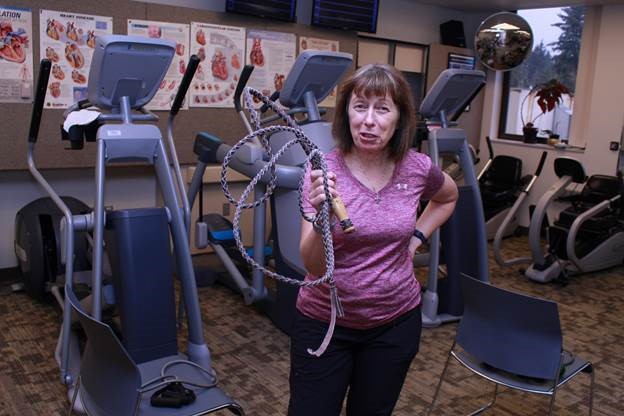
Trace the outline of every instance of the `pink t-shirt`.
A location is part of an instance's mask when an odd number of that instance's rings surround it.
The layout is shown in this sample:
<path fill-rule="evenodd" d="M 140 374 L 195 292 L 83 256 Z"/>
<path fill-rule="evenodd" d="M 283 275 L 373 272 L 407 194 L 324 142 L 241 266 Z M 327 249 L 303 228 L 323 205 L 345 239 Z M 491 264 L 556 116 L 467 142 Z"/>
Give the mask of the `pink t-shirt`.
<path fill-rule="evenodd" d="M 337 320 L 338 325 L 358 329 L 372 328 L 386 323 L 417 306 L 420 302 L 420 286 L 414 275 L 412 259 L 408 249 L 410 239 L 415 228 L 417 208 L 421 199 L 429 199 L 441 188 L 444 178 L 440 169 L 432 163 L 430 157 L 411 149 L 403 160 L 397 163 L 389 183 L 377 194 L 363 185 L 352 175 L 339 151 L 335 150 L 326 155 L 327 167 L 337 175 L 337 190 L 357 231 L 346 235 L 337 223 L 332 228 L 335 257 L 334 278 L 345 315 Z M 297 304 L 298 310 L 309 317 L 326 322 L 330 320 L 330 302 L 328 284 L 300 289 Z M 308 199 L 310 183 L 308 170 L 305 178 L 303 194 L 304 210 L 309 213 L 315 212 Z M 319 277 L 308 274 L 305 280 L 314 280 Z"/>

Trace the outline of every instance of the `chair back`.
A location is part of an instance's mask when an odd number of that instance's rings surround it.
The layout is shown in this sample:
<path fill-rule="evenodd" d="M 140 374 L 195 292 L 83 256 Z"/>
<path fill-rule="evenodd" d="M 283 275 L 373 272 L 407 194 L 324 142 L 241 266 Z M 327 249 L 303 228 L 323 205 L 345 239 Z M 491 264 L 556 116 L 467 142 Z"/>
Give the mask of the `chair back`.
<path fill-rule="evenodd" d="M 592 175 L 586 182 L 581 192 L 581 198 L 582 202 L 588 202 L 586 203 L 596 204 L 616 196 L 621 192 L 622 184 L 620 179 L 614 176 L 602 175 L 596 174 L 598 175 Z"/>
<path fill-rule="evenodd" d="M 484 179 L 489 182 L 498 187 L 516 187 L 520 186 L 522 170 L 522 160 L 513 156 L 499 155 L 492 160 L 490 167 L 484 175 Z"/>
<path fill-rule="evenodd" d="M 468 353 L 493 367 L 521 376 L 544 379 L 554 379 L 559 369 L 562 346 L 562 336 L 557 303 L 505 290 L 477 280 L 462 273 L 461 282 L 464 299 L 464 313 L 458 328 L 456 343 Z"/>
<path fill-rule="evenodd" d="M 81 398 L 85 407 L 89 414 L 98 415 L 133 415 L 141 384 L 140 372 L 110 327 L 106 324 L 94 319 L 85 312 L 71 288 L 66 287 L 65 292 L 87 336 L 87 342 L 82 357 L 80 369 L 81 384 L 80 388 Z"/>

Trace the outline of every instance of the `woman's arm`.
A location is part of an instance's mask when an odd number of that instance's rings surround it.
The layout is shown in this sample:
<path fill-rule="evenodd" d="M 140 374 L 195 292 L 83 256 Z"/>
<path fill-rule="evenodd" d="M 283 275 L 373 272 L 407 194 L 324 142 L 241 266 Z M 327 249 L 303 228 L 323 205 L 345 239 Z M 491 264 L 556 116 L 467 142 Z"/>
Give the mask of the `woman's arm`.
<path fill-rule="evenodd" d="M 444 181 L 442 186 L 434 196 L 430 200 L 427 206 L 416 221 L 416 228 L 423 233 L 428 239 L 436 229 L 446 222 L 453 212 L 458 198 L 458 190 L 454 181 L 444 172 Z M 410 241 L 409 248 L 411 254 L 414 255 L 417 249 L 422 243 L 420 239 L 413 236 Z"/>
<path fill-rule="evenodd" d="M 322 234 L 315 231 L 311 223 L 302 218 L 301 230 L 300 253 L 306 270 L 311 274 L 317 276 L 323 276 L 326 270 L 325 257 L 323 245 Z M 323 185 L 322 170 L 312 170 L 310 176 L 311 186 L 308 196 L 310 204 L 315 208 L 317 212 L 320 210 L 322 202 L 326 200 Z M 337 195 L 336 186 L 336 175 L 332 172 L 328 172 L 328 187 L 333 198 Z"/>

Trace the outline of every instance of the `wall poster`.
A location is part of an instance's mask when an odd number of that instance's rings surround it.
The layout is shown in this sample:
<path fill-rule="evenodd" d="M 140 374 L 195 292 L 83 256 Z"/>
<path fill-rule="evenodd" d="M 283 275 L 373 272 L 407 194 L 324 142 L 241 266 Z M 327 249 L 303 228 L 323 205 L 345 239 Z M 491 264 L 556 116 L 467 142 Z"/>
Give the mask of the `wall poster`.
<path fill-rule="evenodd" d="M 191 22 L 191 53 L 197 55 L 201 61 L 199 65 L 189 92 L 191 107 L 221 107 L 230 108 L 234 107 L 233 96 L 243 66 L 245 51 L 245 29 L 241 27 L 225 26 L 221 25 Z"/>
<path fill-rule="evenodd" d="M 295 60 L 296 52 L 296 35 L 291 33 L 274 32 L 257 30 L 248 30 L 247 33 L 246 63 L 256 66 L 248 82 L 248 86 L 260 91 L 265 95 L 269 96 L 275 91 L 280 91 L 283 87 L 284 81 L 290 70 Z"/>
<path fill-rule="evenodd" d="M 0 6 L 0 102 L 11 103 L 28 103 L 33 101 L 33 62 L 32 39 L 32 13 L 30 9 L 25 9 Z"/>
<path fill-rule="evenodd" d="M 108 17 L 47 10 L 40 10 L 40 59 L 47 58 L 52 61 L 52 67 L 44 108 L 66 108 L 76 101 L 87 98 L 87 86 L 91 60 L 96 36 L 112 34 L 112 17 Z"/>
<path fill-rule="evenodd" d="M 152 38 L 173 40 L 176 44 L 175 54 L 172 63 L 155 96 L 146 107 L 148 110 L 170 110 L 172 104 L 186 69 L 189 58 L 189 41 L 190 25 L 173 23 L 128 19 L 128 35 L 142 36 Z M 188 109 L 188 99 L 185 99 L 181 109 Z"/>

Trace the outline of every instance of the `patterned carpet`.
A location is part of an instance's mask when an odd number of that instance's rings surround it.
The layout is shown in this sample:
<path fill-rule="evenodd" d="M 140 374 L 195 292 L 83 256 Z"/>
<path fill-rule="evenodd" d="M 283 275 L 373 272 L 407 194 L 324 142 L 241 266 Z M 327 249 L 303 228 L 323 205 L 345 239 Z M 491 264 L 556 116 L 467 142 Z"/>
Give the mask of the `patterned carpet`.
<path fill-rule="evenodd" d="M 199 289 L 206 336 L 220 380 L 220 387 L 242 404 L 248 415 L 284 415 L 288 401 L 288 338 L 272 326 L 271 322 L 252 307 L 244 306 L 241 297 L 220 285 Z M 501 270 L 492 260 L 491 273 L 493 284 L 557 301 L 559 305 L 566 348 L 593 362 L 596 370 L 596 384 L 594 415 L 624 415 L 624 362 L 619 358 L 624 356 L 624 266 L 605 272 L 571 278 L 567 286 L 531 283 L 519 274 L 517 268 Z M 5 284 L 0 291 L 0 415 L 65 415 L 68 405 L 65 389 L 59 381 L 58 369 L 53 357 L 60 317 L 59 310 L 51 303 L 34 302 L 22 293 L 13 294 Z M 449 324 L 423 331 L 420 352 L 413 363 L 394 415 L 401 416 L 422 415 L 430 401 L 456 330 L 456 324 Z M 492 386 L 453 363 L 446 379 L 435 414 L 440 415 L 465 415 L 488 400 Z M 530 416 L 547 414 L 548 398 L 507 391 L 488 414 L 511 416 Z M 558 392 L 555 415 L 587 415 L 589 377 L 579 376 Z M 515 255 L 526 250 L 524 237 L 505 241 L 507 255 Z"/>

